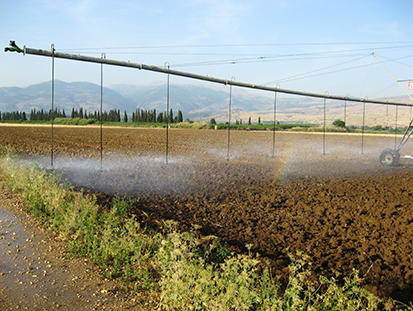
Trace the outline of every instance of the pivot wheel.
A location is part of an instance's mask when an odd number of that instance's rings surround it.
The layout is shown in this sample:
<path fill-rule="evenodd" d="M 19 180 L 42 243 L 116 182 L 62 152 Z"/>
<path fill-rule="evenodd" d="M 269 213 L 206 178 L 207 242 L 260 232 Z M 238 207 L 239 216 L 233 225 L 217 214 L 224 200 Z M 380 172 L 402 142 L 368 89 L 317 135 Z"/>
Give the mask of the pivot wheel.
<path fill-rule="evenodd" d="M 393 149 L 385 149 L 380 155 L 380 161 L 382 165 L 387 166 L 393 166 L 398 164 L 400 157 L 399 152 Z"/>

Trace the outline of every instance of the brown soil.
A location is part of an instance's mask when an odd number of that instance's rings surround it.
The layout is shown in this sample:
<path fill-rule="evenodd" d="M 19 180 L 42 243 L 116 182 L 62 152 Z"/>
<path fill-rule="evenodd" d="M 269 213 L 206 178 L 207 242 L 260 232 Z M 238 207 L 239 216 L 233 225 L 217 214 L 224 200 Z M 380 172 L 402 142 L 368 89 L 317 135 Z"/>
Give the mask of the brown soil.
<path fill-rule="evenodd" d="M 166 129 L 135 129 L 103 128 L 103 159 L 101 168 L 100 155 L 100 133 L 98 127 L 55 127 L 53 168 L 74 183 L 109 195 L 126 193 L 138 199 L 132 211 L 142 221 L 173 219 L 179 221 L 181 230 L 190 230 L 199 226 L 201 234 L 213 234 L 228 242 L 234 251 L 246 251 L 245 244 L 253 244 L 253 251 L 271 260 L 278 275 L 287 275 L 288 253 L 300 250 L 310 256 L 314 278 L 320 275 L 335 276 L 337 272 L 347 277 L 354 268 L 360 271 L 363 286 L 378 295 L 391 297 L 406 302 L 413 300 L 413 262 L 412 253 L 413 209 L 412 205 L 413 191 L 413 168 L 407 160 L 396 167 L 382 167 L 378 160 L 381 150 L 394 146 L 395 137 L 327 134 L 323 143 L 323 134 L 277 132 L 275 139 L 275 157 L 271 157 L 273 132 L 232 131 L 228 158 L 228 131 L 170 129 L 169 134 L 169 149 L 166 163 Z M 0 127 L 1 144 L 11 146 L 28 161 L 39 163 L 40 167 L 50 168 L 50 127 Z M 412 144 L 408 143 L 402 153 L 413 154 Z"/>

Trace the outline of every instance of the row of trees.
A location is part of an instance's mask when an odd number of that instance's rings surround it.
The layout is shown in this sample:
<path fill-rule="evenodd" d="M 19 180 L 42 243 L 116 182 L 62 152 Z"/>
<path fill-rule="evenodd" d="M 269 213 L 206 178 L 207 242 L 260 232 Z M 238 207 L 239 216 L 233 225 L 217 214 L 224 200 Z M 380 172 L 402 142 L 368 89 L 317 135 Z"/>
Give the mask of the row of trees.
<path fill-rule="evenodd" d="M 77 109 L 72 108 L 71 114 L 71 118 L 91 119 L 100 120 L 100 111 L 89 112 L 85 109 L 81 108 Z M 102 111 L 102 121 L 116 122 L 120 122 L 121 120 L 121 113 L 119 109 L 117 110 L 113 110 L 113 109 L 108 112 L 104 111 L 103 113 Z M 128 121 L 126 112 L 125 110 L 124 121 L 125 122 L 129 122 Z M 126 121 L 125 120 L 125 115 L 126 117 Z"/>
<path fill-rule="evenodd" d="M 183 114 L 181 110 L 178 110 L 178 114 L 174 117 L 172 108 L 171 108 L 168 115 L 166 112 L 161 112 L 157 115 L 156 109 L 150 110 L 145 110 L 137 108 L 136 111 L 132 113 L 132 122 L 136 122 L 159 123 L 179 123 L 183 122 Z"/>
<path fill-rule="evenodd" d="M 0 113 L 0 119 L 3 120 L 27 120 L 26 114 L 25 112 L 21 112 L 15 111 L 17 112 L 6 112 L 2 114 Z"/>
<path fill-rule="evenodd" d="M 242 119 L 238 120 L 236 120 L 235 124 L 238 125 L 242 125 L 243 123 L 242 124 Z M 211 124 L 217 124 L 215 118 L 211 118 L 210 123 Z M 252 121 L 250 116 L 248 120 L 248 125 L 252 125 Z M 258 124 L 261 124 L 261 117 L 258 117 Z M 226 123 L 228 123 L 227 121 Z"/>
<path fill-rule="evenodd" d="M 152 110 L 145 110 L 137 108 L 135 112 L 132 113 L 132 122 L 153 123 L 176 123 L 183 122 L 183 115 L 180 109 L 178 113 L 175 117 L 171 108 L 168 115 L 166 112 L 160 112 L 157 116 L 156 109 Z M 32 121 L 38 120 L 47 121 L 58 118 L 67 118 L 64 108 L 62 111 L 56 109 L 52 112 L 51 108 L 49 111 L 32 109 L 30 113 L 29 120 Z M 89 112 L 85 109 L 81 108 L 78 109 L 72 108 L 70 118 L 93 119 L 100 120 L 100 111 Z M 28 120 L 25 112 L 15 111 L 17 112 L 10 112 L 0 113 L 0 120 L 9 121 L 16 121 L 20 120 L 24 121 Z M 117 122 L 121 122 L 121 114 L 120 110 L 113 109 L 108 112 L 104 111 L 102 114 L 102 121 Z M 123 116 L 123 122 L 128 122 L 129 120 L 127 113 L 125 109 Z"/>
<path fill-rule="evenodd" d="M 31 121 L 36 120 L 50 121 L 50 120 L 58 118 L 66 118 L 66 114 L 64 110 L 62 111 L 55 109 L 52 114 L 52 110 L 46 111 L 45 112 L 42 108 L 41 110 L 32 109 L 30 113 L 30 119 Z M 25 121 L 25 119 L 21 119 L 24 121 Z"/>

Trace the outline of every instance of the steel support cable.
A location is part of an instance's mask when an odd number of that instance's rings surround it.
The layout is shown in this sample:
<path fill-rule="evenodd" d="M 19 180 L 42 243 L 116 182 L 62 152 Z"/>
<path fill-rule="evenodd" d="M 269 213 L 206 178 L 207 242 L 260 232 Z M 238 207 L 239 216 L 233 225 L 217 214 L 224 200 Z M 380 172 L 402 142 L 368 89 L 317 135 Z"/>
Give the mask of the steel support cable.
<path fill-rule="evenodd" d="M 310 71 L 304 73 L 291 76 L 274 81 L 268 82 L 269 83 L 264 83 L 264 85 L 271 84 L 278 82 L 278 83 L 286 81 L 291 81 L 291 79 L 299 77 L 312 73 L 335 67 L 345 64 L 346 64 L 363 59 L 370 56 L 370 53 L 369 55 L 365 55 L 362 57 L 361 57 L 348 61 L 333 65 Z M 327 74 L 329 73 L 325 73 L 323 74 Z"/>
<path fill-rule="evenodd" d="M 365 123 L 365 104 L 367 103 L 363 102 L 363 112 L 362 123 L 362 127 L 361 144 L 361 155 L 365 154 L 364 153 L 364 139 Z"/>
<path fill-rule="evenodd" d="M 199 66 L 216 65 L 228 64 L 264 62 L 291 61 L 307 60 L 318 59 L 335 58 L 342 57 L 351 57 L 348 53 L 359 52 L 371 51 L 371 48 L 364 48 L 366 49 L 349 50 L 345 50 L 322 52 L 309 53 L 289 54 L 257 56 L 249 58 L 234 59 L 230 59 L 210 61 L 195 62 L 189 63 L 176 64 L 175 67 Z M 140 54 L 138 55 L 147 54 L 167 54 L 169 55 L 174 53 L 151 53 L 113 53 L 116 54 Z M 189 54 L 183 53 L 175 53 L 177 55 L 187 55 Z M 385 49 L 390 49 L 388 48 L 375 48 L 376 50 Z M 410 48 L 413 46 L 404 46 L 401 48 Z M 241 55 L 239 54 L 221 54 L 224 55 Z M 218 54 L 204 54 L 207 55 L 220 55 Z"/>
<path fill-rule="evenodd" d="M 347 121 L 346 119 L 347 111 L 346 112 L 347 108 L 347 99 L 346 99 L 344 103 L 344 120 L 345 126 Z M 348 92 L 346 95 L 346 98 L 348 98 L 350 96 Z"/>
<path fill-rule="evenodd" d="M 109 47 L 87 48 L 80 48 L 62 49 L 62 51 L 71 52 L 87 51 L 100 50 L 109 50 L 113 51 L 112 54 L 157 54 L 180 55 L 248 55 L 252 56 L 257 54 L 245 53 L 232 54 L 226 53 L 202 53 L 180 52 L 154 52 L 150 51 L 146 52 L 119 52 L 117 51 L 134 50 L 152 49 L 175 48 L 184 48 L 188 47 L 192 48 L 197 46 L 150 46 L 146 47 Z M 368 48 L 350 49 L 337 50 L 321 52 L 294 53 L 286 54 L 269 54 L 265 57 L 268 58 L 293 57 L 300 56 L 318 55 L 323 56 L 329 54 L 349 53 L 369 51 L 373 48 L 369 47 Z M 411 48 L 413 45 L 407 45 L 397 46 L 390 46 L 374 47 L 375 50 L 397 49 L 404 48 Z M 211 48 L 212 47 L 225 47 L 226 45 L 221 46 L 217 45 L 218 46 L 198 46 L 199 47 Z M 328 45 L 333 45 L 331 44 L 325 44 Z"/>
<path fill-rule="evenodd" d="M 344 108 L 343 121 L 346 126 L 346 113 L 347 99 L 344 103 Z"/>
<path fill-rule="evenodd" d="M 412 67 L 413 69 L 413 66 L 408 64 L 403 63 L 398 61 L 399 59 L 403 59 L 413 57 L 413 55 L 407 55 L 409 56 L 405 56 L 397 58 L 392 59 L 387 57 L 381 56 L 379 57 L 384 58 L 387 60 L 384 62 L 391 62 L 389 61 L 393 62 L 398 63 L 405 66 L 410 67 Z"/>
<path fill-rule="evenodd" d="M 361 151 L 361 155 L 365 154 L 364 153 L 364 140 L 365 122 L 365 107 L 366 103 L 364 101 L 363 104 L 363 115 L 362 130 L 362 134 Z M 364 90 L 366 84 L 370 74 L 372 66 L 373 66 L 373 62 L 371 62 L 369 69 L 361 91 L 360 93 L 360 97 L 361 95 Z M 368 97 L 366 96 L 365 98 L 367 99 Z"/>
<path fill-rule="evenodd" d="M 336 65 L 335 65 L 328 67 L 323 68 L 318 70 L 312 71 L 294 76 L 292 76 L 277 80 L 266 83 L 264 83 L 264 85 L 276 83 L 287 82 L 310 78 L 318 76 L 323 75 L 334 73 L 361 68 L 369 66 L 370 65 L 364 65 L 356 66 L 344 69 L 322 73 L 305 77 L 302 77 L 298 79 L 292 79 L 309 73 L 310 73 L 318 71 L 340 65 L 340 64 Z M 363 57 L 353 60 L 355 61 L 369 56 L 363 56 Z M 410 56 L 401 57 L 403 58 L 410 57 L 413 55 L 409 55 Z M 340 63 L 343 64 L 353 61 L 349 61 L 347 62 Z M 400 59 L 402 59 L 401 58 L 397 58 Z"/>
<path fill-rule="evenodd" d="M 303 77 L 296 79 L 287 79 L 287 78 L 275 81 L 272 83 L 279 82 L 277 83 L 286 82 L 294 81 L 311 78 L 319 76 L 331 74 L 340 72 L 347 71 L 355 69 L 363 68 L 371 65 L 361 65 L 359 66 L 355 66 L 343 69 L 340 69 L 323 73 L 316 74 Z"/>
<path fill-rule="evenodd" d="M 227 138 L 228 142 L 227 151 L 227 156 L 226 158 L 228 162 L 230 159 L 230 138 L 231 120 L 231 115 L 232 89 L 232 84 L 230 84 L 230 92 L 229 101 L 228 118 L 228 133 Z M 235 77 L 231 77 L 231 81 L 235 81 Z"/>
<path fill-rule="evenodd" d="M 101 63 L 101 77 L 100 104 L 100 170 L 103 171 L 103 63 Z M 106 58 L 106 54 L 102 52 L 101 57 L 102 59 Z"/>
<path fill-rule="evenodd" d="M 387 130 L 389 126 L 388 123 L 388 105 L 386 105 L 386 122 L 385 129 Z"/>
<path fill-rule="evenodd" d="M 277 96 L 277 92 L 275 92 L 274 97 L 274 104 L 273 121 L 273 134 L 272 151 L 272 156 L 274 159 L 275 155 L 275 137 L 276 119 L 276 112 Z M 280 86 L 278 85 L 277 85 L 278 87 Z"/>
<path fill-rule="evenodd" d="M 261 62 L 259 63 L 268 62 L 274 62 L 299 61 L 319 59 L 335 58 L 342 57 L 351 57 L 348 55 L 343 55 L 341 56 L 316 56 L 301 58 L 299 57 L 286 59 L 282 59 L 278 57 L 276 59 L 272 59 L 276 57 L 264 56 L 258 56 L 249 58 L 239 59 L 229 59 L 225 60 L 207 61 L 197 62 L 177 64 L 176 67 L 203 66 L 218 65 L 239 64 L 243 64 Z"/>
<path fill-rule="evenodd" d="M 170 64 L 167 62 L 164 63 L 164 67 L 165 69 L 167 65 L 168 70 L 167 77 L 167 85 L 166 104 L 166 120 L 167 118 L 166 125 L 166 148 L 165 153 L 166 151 L 165 158 L 165 163 L 168 164 L 168 160 L 169 140 L 169 119 L 170 115 L 169 110 L 169 96 L 170 90 L 169 92 L 169 87 L 170 73 L 169 75 Z"/>
<path fill-rule="evenodd" d="M 230 81 L 223 79 L 202 75 L 186 72 L 175 70 L 166 69 L 161 67 L 139 63 L 135 63 L 124 61 L 120 61 L 108 59 L 104 59 L 81 55 L 54 52 L 54 57 L 72 60 L 105 64 L 110 65 L 154 71 L 162 73 L 169 74 L 200 80 L 223 84 L 229 83 L 235 86 L 254 89 L 258 89 L 266 91 L 276 91 L 280 93 L 291 94 L 301 96 L 305 96 L 319 98 L 326 98 L 325 94 L 323 94 L 294 90 L 284 89 L 254 84 L 236 81 Z M 52 52 L 45 50 L 28 48 L 24 47 L 25 54 L 37 55 L 41 56 L 52 57 Z M 346 100 L 356 102 L 362 102 L 366 100 L 364 99 L 351 97 L 349 98 L 343 96 L 329 95 L 329 99 L 342 100 Z M 369 100 L 367 102 L 375 104 L 387 104 L 392 105 L 413 106 L 413 104 L 398 103 L 392 102 L 387 102 L 379 100 Z"/>
<path fill-rule="evenodd" d="M 395 146 L 394 148 L 396 149 L 397 142 L 397 138 L 398 122 L 398 106 L 396 106 L 395 119 L 395 139 L 394 146 Z"/>
<path fill-rule="evenodd" d="M 326 96 L 324 99 L 324 109 L 323 126 L 323 150 L 322 154 L 325 155 L 326 153 L 326 97 L 327 97 L 329 96 L 329 94 L 326 90 L 325 94 Z"/>
<path fill-rule="evenodd" d="M 272 46 L 315 46 L 338 45 L 373 45 L 382 44 L 380 45 L 392 44 L 391 48 L 396 44 L 413 44 L 413 41 L 398 41 L 394 42 L 337 42 L 333 43 L 329 42 L 301 43 L 274 43 L 238 44 L 224 44 L 190 45 L 160 45 L 146 46 L 124 47 L 88 47 L 65 49 L 61 50 L 68 51 L 76 51 L 80 50 L 84 51 L 97 50 L 113 50 L 120 49 L 118 50 L 135 49 L 145 49 L 186 48 L 205 48 L 228 47 L 254 47 L 265 46 L 263 47 Z"/>
<path fill-rule="evenodd" d="M 369 95 L 369 97 L 371 97 L 375 96 L 380 93 L 389 89 L 393 87 L 397 84 L 399 83 L 395 82 L 389 86 L 385 87 L 385 88 L 378 91 L 374 93 Z"/>
<path fill-rule="evenodd" d="M 54 167 L 53 157 L 54 159 L 54 149 L 53 142 L 54 138 L 53 133 L 53 120 L 54 100 L 54 55 L 55 53 L 54 44 L 51 44 L 52 64 L 52 76 L 51 81 L 52 87 L 51 94 L 51 108 L 52 106 L 51 113 L 51 167 L 52 171 Z"/>

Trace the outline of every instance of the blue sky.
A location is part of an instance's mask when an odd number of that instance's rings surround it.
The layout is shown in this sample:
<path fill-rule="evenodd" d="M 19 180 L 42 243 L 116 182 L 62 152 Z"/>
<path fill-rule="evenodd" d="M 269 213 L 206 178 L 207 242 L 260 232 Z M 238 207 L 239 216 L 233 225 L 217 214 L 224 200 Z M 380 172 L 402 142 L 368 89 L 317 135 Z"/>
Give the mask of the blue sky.
<path fill-rule="evenodd" d="M 94 56 L 99 57 L 104 51 L 107 58 L 161 66 L 166 62 L 174 69 L 227 79 L 234 77 L 237 81 L 275 86 L 278 82 L 282 88 L 319 93 L 328 92 L 335 95 L 376 98 L 396 96 L 405 94 L 382 65 L 371 55 L 374 51 L 398 80 L 413 79 L 413 0 L 357 0 L 338 1 L 296 0 L 250 1 L 236 0 L 147 1 L 47 0 L 0 0 L 0 41 L 3 48 L 8 46 L 9 40 L 15 40 L 18 45 L 39 49 L 48 49 L 54 43 L 56 51 Z M 0 54 L 0 86 L 25 86 L 51 80 L 51 58 L 2 52 Z M 141 85 L 152 83 L 166 83 L 165 75 L 157 73 L 110 66 L 104 66 L 104 86 L 123 83 Z M 81 81 L 100 83 L 100 65 L 64 60 L 55 60 L 55 78 L 68 82 Z M 200 83 L 195 81 L 171 76 L 171 83 Z"/>

